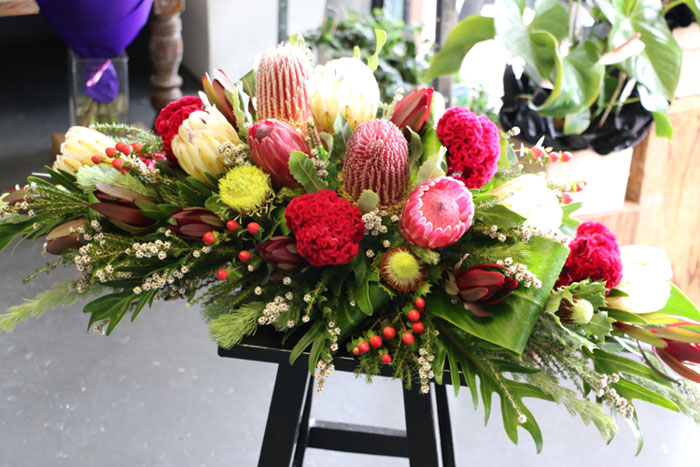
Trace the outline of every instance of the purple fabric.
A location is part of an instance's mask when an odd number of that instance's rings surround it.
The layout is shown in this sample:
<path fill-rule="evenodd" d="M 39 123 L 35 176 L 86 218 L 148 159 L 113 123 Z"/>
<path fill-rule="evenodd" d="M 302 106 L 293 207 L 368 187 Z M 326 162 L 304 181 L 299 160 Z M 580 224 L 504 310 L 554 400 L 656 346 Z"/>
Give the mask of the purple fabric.
<path fill-rule="evenodd" d="M 110 103 L 115 100 L 119 92 L 120 85 L 116 70 L 110 59 L 106 59 L 102 63 L 98 62 L 92 63 L 83 68 L 83 79 L 85 83 L 85 92 L 87 96 L 101 103 Z"/>
<path fill-rule="evenodd" d="M 119 55 L 130 44 L 147 21 L 153 0 L 37 0 L 41 13 L 51 25 L 55 32 L 80 56 L 86 58 L 110 58 Z"/>

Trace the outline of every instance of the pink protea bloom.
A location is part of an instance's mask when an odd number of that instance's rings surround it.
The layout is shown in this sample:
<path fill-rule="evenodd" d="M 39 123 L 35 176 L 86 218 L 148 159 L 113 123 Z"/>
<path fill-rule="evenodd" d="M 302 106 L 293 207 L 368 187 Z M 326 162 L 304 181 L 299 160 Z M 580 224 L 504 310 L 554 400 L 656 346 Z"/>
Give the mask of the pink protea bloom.
<path fill-rule="evenodd" d="M 408 161 L 408 148 L 406 140 L 397 126 L 389 121 L 381 119 L 375 119 L 366 122 L 358 126 L 352 134 L 347 145 L 343 173 L 345 189 L 356 201 L 364 190 L 373 190 L 379 197 L 379 203 L 384 206 L 390 206 L 402 200 L 407 191 L 410 177 Z"/>
<path fill-rule="evenodd" d="M 256 74 L 256 90 L 257 116 L 258 120 L 271 119 L 278 119 L 292 124 L 297 127 L 301 127 L 313 119 L 309 104 L 308 88 L 312 70 L 310 58 L 302 47 L 286 44 L 282 44 L 263 55 Z"/>
<path fill-rule="evenodd" d="M 471 226 L 474 213 L 474 207 L 471 194 L 462 181 L 449 177 L 439 177 L 430 180 L 416 188 L 411 194 L 403 209 L 400 220 L 400 232 L 405 239 L 416 245 L 432 249 L 442 248 L 453 244 L 461 238 Z"/>
<path fill-rule="evenodd" d="M 253 126 L 249 132 L 248 142 L 252 160 L 270 176 L 274 185 L 278 187 L 299 187 L 299 184 L 289 171 L 289 159 L 292 149 L 310 155 L 309 146 L 300 132 L 287 123 L 273 119 L 267 119 L 259 122 Z"/>

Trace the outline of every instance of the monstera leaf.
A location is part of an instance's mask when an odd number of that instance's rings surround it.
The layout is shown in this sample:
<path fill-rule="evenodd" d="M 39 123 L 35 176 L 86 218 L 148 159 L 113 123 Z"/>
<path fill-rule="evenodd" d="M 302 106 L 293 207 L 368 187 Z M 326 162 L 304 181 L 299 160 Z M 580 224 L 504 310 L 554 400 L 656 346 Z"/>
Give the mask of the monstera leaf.
<path fill-rule="evenodd" d="M 535 274 L 542 283 L 542 287 L 538 289 L 533 286 L 527 288 L 520 286 L 509 297 L 497 304 L 488 307 L 488 311 L 494 314 L 490 317 L 477 317 L 463 307 L 461 303 L 454 305 L 447 294 L 442 292 L 434 293 L 429 296 L 427 307 L 432 314 L 447 321 L 460 329 L 484 340 L 518 353 L 523 351 L 539 315 L 546 303 L 553 286 L 556 281 L 568 255 L 568 248 L 557 242 L 543 237 L 533 237 L 529 243 L 507 244 L 500 244 L 473 250 L 493 258 L 511 257 L 514 262 L 526 264 L 530 272 Z"/>

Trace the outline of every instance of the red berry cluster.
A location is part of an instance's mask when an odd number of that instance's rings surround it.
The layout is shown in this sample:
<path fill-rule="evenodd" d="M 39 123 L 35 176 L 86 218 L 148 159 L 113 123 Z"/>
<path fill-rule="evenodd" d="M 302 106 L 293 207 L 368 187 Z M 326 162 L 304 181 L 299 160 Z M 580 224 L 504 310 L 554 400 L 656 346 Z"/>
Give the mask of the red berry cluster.
<path fill-rule="evenodd" d="M 407 314 L 408 319 L 412 322 L 411 330 L 407 330 L 401 334 L 401 339 L 404 344 L 409 346 L 413 344 L 415 340 L 415 334 L 421 334 L 424 330 L 424 324 L 420 321 L 421 315 L 425 309 L 425 300 L 419 297 L 415 302 L 415 308 L 410 310 Z M 378 335 L 373 335 L 369 338 L 369 342 L 362 340 L 354 347 L 352 351 L 353 355 L 357 355 L 364 354 L 370 351 L 370 347 L 376 349 L 380 349 L 383 345 L 382 337 Z M 382 330 L 382 334 L 386 340 L 391 340 L 395 338 L 397 334 L 396 330 L 393 326 L 387 325 Z M 384 351 L 380 356 L 382 363 L 388 364 L 391 363 L 392 359 L 391 355 Z"/>
<path fill-rule="evenodd" d="M 138 142 L 128 144 L 123 142 L 119 142 L 113 147 L 109 147 L 105 149 L 105 154 L 108 159 L 112 159 L 111 163 L 114 168 L 120 171 L 125 171 L 124 164 L 124 160 L 118 154 L 129 155 L 133 152 L 142 150 L 142 144 Z M 95 164 L 99 164 L 103 161 L 103 156 L 96 154 L 91 157 L 92 162 Z"/>
<path fill-rule="evenodd" d="M 527 156 L 531 157 L 534 162 L 543 162 L 548 161 L 552 163 L 560 162 L 569 162 L 573 158 L 573 154 L 569 151 L 553 151 L 552 148 L 544 148 L 540 146 L 534 146 L 528 150 Z"/>
<path fill-rule="evenodd" d="M 211 245 L 215 243 L 217 239 L 216 234 L 212 231 L 205 233 L 202 237 L 202 241 L 207 245 Z M 260 225 L 255 222 L 251 222 L 246 225 L 246 231 L 252 235 L 255 235 L 259 233 L 261 229 Z M 248 262 L 252 256 L 249 250 L 243 250 L 238 253 L 238 259 L 244 263 Z M 226 222 L 226 229 L 231 232 L 233 232 L 239 229 L 240 225 L 236 220 L 230 220 Z M 219 269 L 216 274 L 217 279 L 222 280 L 226 280 L 228 277 L 228 272 L 224 269 Z"/>
<path fill-rule="evenodd" d="M 586 181 L 579 181 L 560 185 L 555 188 L 555 193 L 560 200 L 562 204 L 566 205 L 570 204 L 573 200 L 572 192 L 573 193 L 582 191 L 586 185 Z"/>

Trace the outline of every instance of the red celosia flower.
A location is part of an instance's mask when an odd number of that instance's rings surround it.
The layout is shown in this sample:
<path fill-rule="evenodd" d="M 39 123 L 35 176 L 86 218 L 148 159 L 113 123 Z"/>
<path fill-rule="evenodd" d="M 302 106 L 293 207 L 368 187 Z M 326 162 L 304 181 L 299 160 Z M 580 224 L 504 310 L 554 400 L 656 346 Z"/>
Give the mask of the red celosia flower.
<path fill-rule="evenodd" d="M 176 101 L 172 102 L 162 109 L 155 121 L 155 129 L 157 133 L 162 139 L 163 147 L 167 161 L 177 165 L 177 161 L 171 149 L 171 144 L 172 140 L 177 133 L 180 125 L 192 112 L 199 110 L 203 110 L 203 103 L 199 97 L 191 96 L 186 96 Z"/>
<path fill-rule="evenodd" d="M 555 288 L 589 278 L 596 281 L 605 281 L 608 289 L 615 287 L 620 281 L 622 277 L 622 265 L 619 248 L 614 235 L 602 224 L 595 222 L 586 222 L 579 225 L 576 238 L 569 244 L 570 252 Z"/>
<path fill-rule="evenodd" d="M 316 193 L 303 195 L 293 199 L 289 204 L 285 212 L 286 224 L 295 234 L 297 241 L 297 250 L 311 265 L 316 266 L 345 264 L 352 260 L 359 250 L 359 244 L 364 234 L 364 225 L 361 218 L 362 214 L 360 210 L 346 200 L 338 197 L 335 192 L 328 190 L 320 190 Z"/>
<path fill-rule="evenodd" d="M 500 154 L 499 133 L 497 126 L 486 117 L 478 115 L 464 108 L 455 107 L 447 110 L 438 122 L 437 130 L 438 138 L 448 151 L 448 174 L 463 181 L 468 188 L 480 188 L 484 185 L 493 177 L 497 170 L 497 165 Z"/>

